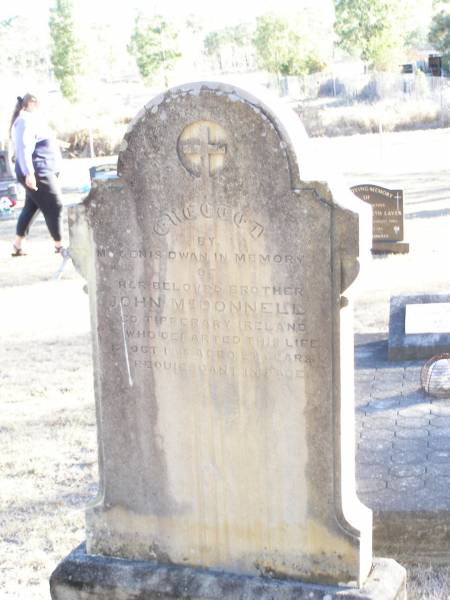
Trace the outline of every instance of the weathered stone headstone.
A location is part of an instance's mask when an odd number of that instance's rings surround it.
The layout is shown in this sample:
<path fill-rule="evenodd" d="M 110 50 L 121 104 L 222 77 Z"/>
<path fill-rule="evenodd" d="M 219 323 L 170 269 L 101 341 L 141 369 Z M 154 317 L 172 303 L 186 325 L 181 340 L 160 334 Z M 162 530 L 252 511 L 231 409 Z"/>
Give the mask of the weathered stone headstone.
<path fill-rule="evenodd" d="M 405 253 L 409 252 L 409 244 L 404 241 L 404 225 L 403 190 L 390 190 L 381 186 L 365 184 L 354 186 L 351 189 L 355 195 L 372 206 L 373 210 L 373 231 L 372 252 L 377 253 L 383 253 L 387 252 L 396 253 Z"/>
<path fill-rule="evenodd" d="M 88 281 L 91 302 L 98 423 L 101 490 L 97 502 L 87 510 L 87 544 L 65 560 L 51 578 L 53 599 L 67 598 L 67 589 L 88 591 L 96 598 L 130 598 L 139 591 L 139 598 L 321 598 L 336 591 L 349 598 L 371 598 L 383 588 L 382 598 L 402 597 L 404 572 L 396 563 L 380 560 L 372 571 L 371 512 L 357 500 L 355 491 L 351 306 L 343 294 L 358 274 L 358 214 L 339 205 L 348 201 L 357 209 L 360 203 L 349 194 L 336 199 L 326 184 L 307 181 L 302 166 L 308 159 L 307 140 L 295 115 L 275 110 L 255 96 L 226 84 L 197 83 L 175 88 L 148 103 L 126 134 L 118 162 L 119 179 L 95 184 L 88 198 L 70 212 L 71 246 L 75 262 Z"/>

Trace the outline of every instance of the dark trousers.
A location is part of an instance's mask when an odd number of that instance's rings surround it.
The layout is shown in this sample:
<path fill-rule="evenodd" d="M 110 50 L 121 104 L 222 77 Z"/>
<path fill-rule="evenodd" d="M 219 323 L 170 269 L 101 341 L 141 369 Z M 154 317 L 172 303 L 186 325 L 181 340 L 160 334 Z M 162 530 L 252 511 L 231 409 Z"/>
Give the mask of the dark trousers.
<path fill-rule="evenodd" d="M 61 223 L 62 205 L 59 186 L 56 174 L 48 174 L 48 175 L 36 177 L 38 190 L 32 190 L 25 186 L 25 177 L 19 177 L 19 181 L 26 188 L 26 197 L 24 206 L 19 216 L 16 229 L 16 234 L 21 237 L 25 236 L 38 210 L 41 210 L 44 216 L 46 224 L 51 236 L 56 243 L 62 240 L 61 229 Z"/>

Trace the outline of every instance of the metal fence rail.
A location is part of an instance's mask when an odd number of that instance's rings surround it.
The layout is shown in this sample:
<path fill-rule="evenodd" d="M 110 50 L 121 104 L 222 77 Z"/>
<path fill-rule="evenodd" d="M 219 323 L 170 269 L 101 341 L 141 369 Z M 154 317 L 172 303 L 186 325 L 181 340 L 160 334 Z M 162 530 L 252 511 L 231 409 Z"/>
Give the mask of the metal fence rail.
<path fill-rule="evenodd" d="M 337 97 L 349 103 L 359 100 L 375 101 L 395 97 L 403 97 L 407 99 L 427 99 L 432 100 L 440 104 L 442 108 L 450 106 L 450 78 L 429 76 L 419 71 L 412 74 L 377 73 L 343 76 L 338 76 L 330 72 L 317 73 L 302 77 L 281 77 L 278 83 L 280 95 L 299 100 L 311 100 L 321 97 Z"/>

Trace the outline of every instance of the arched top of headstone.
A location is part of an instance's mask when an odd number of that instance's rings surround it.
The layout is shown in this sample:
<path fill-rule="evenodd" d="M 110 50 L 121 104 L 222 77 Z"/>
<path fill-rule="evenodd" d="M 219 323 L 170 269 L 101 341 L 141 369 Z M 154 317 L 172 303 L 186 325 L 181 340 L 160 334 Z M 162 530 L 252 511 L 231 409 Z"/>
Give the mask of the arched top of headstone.
<path fill-rule="evenodd" d="M 133 120 L 124 137 L 118 159 L 118 172 L 139 197 L 179 196 L 182 190 L 184 196 L 214 193 L 218 197 L 239 197 L 241 205 L 246 205 L 253 196 L 272 204 L 274 198 L 302 192 L 306 186 L 311 192 L 311 197 L 326 204 L 337 205 L 360 215 L 359 235 L 361 248 L 368 248 L 371 232 L 371 208 L 352 194 L 341 176 L 333 171 L 333 166 L 318 157 L 298 115 L 281 100 L 266 88 L 246 89 L 229 82 L 197 81 L 176 86 L 151 99 Z"/>
<path fill-rule="evenodd" d="M 266 164 L 257 158 L 268 129 L 273 130 L 279 148 L 268 148 L 269 154 L 280 150 L 286 161 L 292 189 L 300 186 L 300 179 L 307 180 L 315 169 L 308 136 L 300 120 L 295 113 L 274 96 L 262 88 L 255 92 L 223 82 L 200 81 L 176 86 L 152 99 L 133 120 L 124 138 L 119 156 L 118 171 L 129 181 L 134 182 L 142 176 L 143 170 L 152 168 L 164 160 L 166 165 L 181 166 L 189 179 L 204 183 L 210 180 L 218 180 L 242 166 L 248 172 L 255 171 L 270 178 L 278 165 L 271 166 L 270 155 Z"/>

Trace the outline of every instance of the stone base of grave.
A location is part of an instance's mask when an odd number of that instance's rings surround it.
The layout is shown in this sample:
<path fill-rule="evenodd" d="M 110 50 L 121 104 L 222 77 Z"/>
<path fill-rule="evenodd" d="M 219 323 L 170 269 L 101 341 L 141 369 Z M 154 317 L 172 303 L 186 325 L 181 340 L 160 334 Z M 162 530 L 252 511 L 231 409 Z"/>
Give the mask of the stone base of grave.
<path fill-rule="evenodd" d="M 400 254 L 409 253 L 409 243 L 403 242 L 374 242 L 372 248 L 372 253 L 376 254 L 389 253 L 396 253 Z"/>
<path fill-rule="evenodd" d="M 450 303 L 450 295 L 446 294 L 437 294 L 429 295 L 412 295 L 392 296 L 390 302 L 389 336 L 388 349 L 388 358 L 393 361 L 400 360 L 409 360 L 428 359 L 438 354 L 450 352 L 450 332 L 444 333 L 426 333 L 406 334 L 406 306 L 413 304 L 429 304 Z"/>
<path fill-rule="evenodd" d="M 406 600 L 406 570 L 392 559 L 375 559 L 371 575 L 361 589 L 342 586 L 326 586 L 303 583 L 291 580 L 282 580 L 238 575 L 183 566 L 162 565 L 145 561 L 127 560 L 101 556 L 87 555 L 84 544 L 73 551 L 54 571 L 50 580 L 51 596 L 53 600 L 147 600 L 203 599 L 214 600 L 235 600 L 242 598 L 249 600 L 330 600 L 334 598 L 341 600 Z"/>

